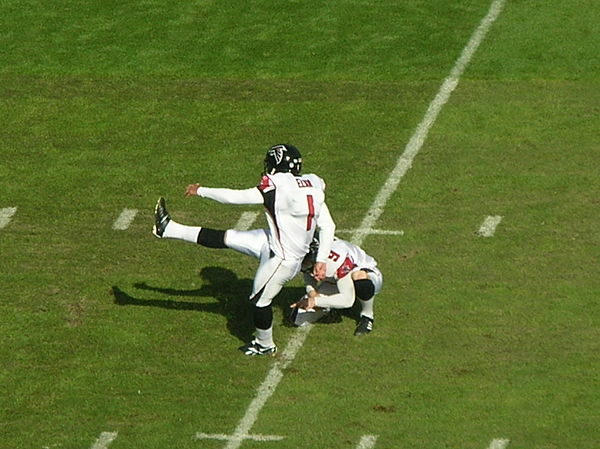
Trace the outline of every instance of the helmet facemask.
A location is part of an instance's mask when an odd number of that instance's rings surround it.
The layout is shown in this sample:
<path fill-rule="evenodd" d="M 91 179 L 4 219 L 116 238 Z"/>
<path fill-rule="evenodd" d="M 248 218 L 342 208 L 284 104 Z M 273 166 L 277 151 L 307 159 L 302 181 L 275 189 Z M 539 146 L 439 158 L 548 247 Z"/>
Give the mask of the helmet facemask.
<path fill-rule="evenodd" d="M 315 236 L 312 241 L 309 247 L 309 252 L 305 256 L 302 262 L 301 267 L 301 271 L 305 273 L 311 273 L 316 262 L 319 244 L 319 239 Z"/>

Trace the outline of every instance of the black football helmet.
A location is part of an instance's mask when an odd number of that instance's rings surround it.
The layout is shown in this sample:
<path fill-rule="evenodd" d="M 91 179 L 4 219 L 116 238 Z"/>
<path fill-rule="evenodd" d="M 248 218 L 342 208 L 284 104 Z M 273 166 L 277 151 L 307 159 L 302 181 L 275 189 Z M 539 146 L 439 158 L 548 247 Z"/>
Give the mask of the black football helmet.
<path fill-rule="evenodd" d="M 279 144 L 271 147 L 267 152 L 264 161 L 264 174 L 271 175 L 278 172 L 289 172 L 296 176 L 300 175 L 302 163 L 302 158 L 298 149 L 294 146 L 287 144 Z"/>

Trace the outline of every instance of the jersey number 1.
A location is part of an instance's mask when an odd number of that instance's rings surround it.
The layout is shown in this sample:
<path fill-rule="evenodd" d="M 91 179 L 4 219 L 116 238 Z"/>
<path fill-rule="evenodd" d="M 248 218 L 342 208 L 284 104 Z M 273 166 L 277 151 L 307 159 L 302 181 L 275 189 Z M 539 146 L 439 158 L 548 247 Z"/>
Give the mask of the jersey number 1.
<path fill-rule="evenodd" d="M 313 219 L 315 214 L 313 196 L 311 195 L 307 195 L 308 210 L 307 221 L 307 231 L 311 230 L 312 228 Z"/>

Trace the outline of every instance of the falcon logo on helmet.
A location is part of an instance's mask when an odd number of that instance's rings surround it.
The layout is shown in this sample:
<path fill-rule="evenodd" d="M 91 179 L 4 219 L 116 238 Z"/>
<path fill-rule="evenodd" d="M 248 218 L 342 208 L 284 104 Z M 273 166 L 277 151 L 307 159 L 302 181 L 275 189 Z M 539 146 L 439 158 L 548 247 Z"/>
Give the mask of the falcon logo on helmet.
<path fill-rule="evenodd" d="M 279 144 L 272 147 L 268 150 L 264 160 L 264 174 L 271 175 L 280 172 L 285 173 L 290 172 L 295 176 L 299 176 L 301 171 L 302 159 L 300 152 L 296 147 L 288 144 Z"/>
<path fill-rule="evenodd" d="M 270 156 L 271 154 L 275 161 L 275 165 L 279 165 L 283 159 L 284 152 L 284 148 L 286 148 L 282 145 L 278 145 L 273 147 L 269 150 Z"/>

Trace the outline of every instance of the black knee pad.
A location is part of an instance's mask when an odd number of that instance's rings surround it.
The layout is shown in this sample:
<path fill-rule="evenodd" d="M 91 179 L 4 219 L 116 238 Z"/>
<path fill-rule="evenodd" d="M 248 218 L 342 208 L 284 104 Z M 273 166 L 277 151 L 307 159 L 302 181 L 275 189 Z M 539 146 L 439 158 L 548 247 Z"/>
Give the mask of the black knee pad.
<path fill-rule="evenodd" d="M 225 231 L 211 229 L 202 227 L 198 235 L 197 239 L 197 243 L 203 246 L 213 248 L 227 248 L 224 241 Z"/>
<path fill-rule="evenodd" d="M 273 318 L 273 314 L 272 307 L 273 306 L 269 305 L 265 307 L 254 307 L 254 324 L 256 328 L 261 329 L 268 329 L 272 326 Z"/>
<path fill-rule="evenodd" d="M 359 299 L 364 300 L 370 300 L 374 295 L 375 291 L 375 287 L 373 283 L 370 279 L 362 279 L 353 281 L 356 295 Z"/>

